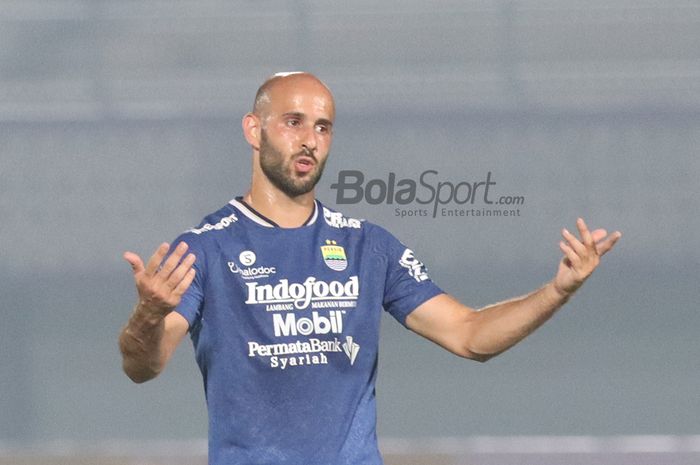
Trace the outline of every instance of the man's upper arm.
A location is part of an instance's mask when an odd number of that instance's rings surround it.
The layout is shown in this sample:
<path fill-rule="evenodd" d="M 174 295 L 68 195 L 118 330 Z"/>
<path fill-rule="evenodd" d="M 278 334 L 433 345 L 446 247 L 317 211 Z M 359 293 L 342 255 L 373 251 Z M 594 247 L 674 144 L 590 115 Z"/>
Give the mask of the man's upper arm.
<path fill-rule="evenodd" d="M 478 355 L 471 352 L 468 348 L 470 332 L 476 311 L 462 304 L 454 298 L 446 294 L 440 294 L 423 303 L 406 316 L 406 325 L 409 329 L 459 356 L 472 359 L 479 359 Z"/>

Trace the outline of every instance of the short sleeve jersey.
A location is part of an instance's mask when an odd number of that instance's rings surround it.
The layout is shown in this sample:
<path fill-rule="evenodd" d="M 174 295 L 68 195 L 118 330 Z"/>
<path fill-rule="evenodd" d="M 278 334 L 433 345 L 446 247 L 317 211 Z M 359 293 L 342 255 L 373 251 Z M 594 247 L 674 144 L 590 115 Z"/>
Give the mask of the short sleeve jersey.
<path fill-rule="evenodd" d="M 376 438 L 375 382 L 377 374 L 379 328 L 382 307 L 402 323 L 417 306 L 442 292 L 429 278 L 425 268 L 412 252 L 381 227 L 334 212 L 316 201 L 314 212 L 301 228 L 280 228 L 238 199 L 205 218 L 199 226 L 182 234 L 176 241 L 185 241 L 196 256 L 196 277 L 176 310 L 188 320 L 197 362 L 203 377 L 209 417 L 209 464 L 214 465 L 254 464 L 297 465 L 382 465 Z"/>

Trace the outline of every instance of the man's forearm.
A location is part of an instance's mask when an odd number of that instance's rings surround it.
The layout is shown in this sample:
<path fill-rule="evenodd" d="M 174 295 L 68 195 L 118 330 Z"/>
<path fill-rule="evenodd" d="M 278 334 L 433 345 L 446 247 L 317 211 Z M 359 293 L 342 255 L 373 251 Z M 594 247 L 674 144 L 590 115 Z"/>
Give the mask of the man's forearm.
<path fill-rule="evenodd" d="M 161 342 L 163 338 L 165 325 L 164 317 L 149 312 L 140 305 L 137 305 L 120 335 L 119 344 L 123 359 L 123 368 L 126 374 L 135 382 L 139 383 L 147 381 L 157 376 L 163 368 L 161 349 Z"/>
<path fill-rule="evenodd" d="M 550 318 L 570 297 L 557 291 L 551 282 L 527 295 L 485 307 L 474 314 L 470 342 L 470 351 L 477 355 L 487 359 L 508 349 L 526 337 Z"/>

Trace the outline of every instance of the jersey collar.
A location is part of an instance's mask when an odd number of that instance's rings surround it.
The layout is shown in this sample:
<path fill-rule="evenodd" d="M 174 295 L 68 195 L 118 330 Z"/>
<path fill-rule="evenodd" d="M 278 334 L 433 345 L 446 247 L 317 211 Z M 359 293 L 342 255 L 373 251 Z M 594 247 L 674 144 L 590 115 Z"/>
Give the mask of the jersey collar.
<path fill-rule="evenodd" d="M 259 225 L 271 228 L 281 228 L 278 224 L 272 220 L 266 217 L 252 207 L 244 201 L 242 196 L 238 196 L 230 201 L 229 203 L 241 212 L 245 216 Z M 314 200 L 314 208 L 311 214 L 302 225 L 302 227 L 314 224 L 317 218 L 319 209 L 317 200 Z"/>

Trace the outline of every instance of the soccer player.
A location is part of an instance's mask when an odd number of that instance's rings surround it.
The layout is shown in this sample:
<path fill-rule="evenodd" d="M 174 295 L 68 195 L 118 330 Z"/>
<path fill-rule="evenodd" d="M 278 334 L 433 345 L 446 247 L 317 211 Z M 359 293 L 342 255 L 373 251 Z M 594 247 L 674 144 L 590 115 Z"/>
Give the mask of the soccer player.
<path fill-rule="evenodd" d="M 578 236 L 563 229 L 560 247 L 563 255 L 554 279 L 532 293 L 476 311 L 443 292 L 430 279 L 423 264 L 391 234 L 377 225 L 347 217 L 316 200 L 313 189 L 321 176 L 331 146 L 335 108 L 330 90 L 317 78 L 309 73 L 286 73 L 274 75 L 259 88 L 252 112 L 243 116 L 243 133 L 252 150 L 251 188 L 175 240 L 175 248 L 162 243 L 145 265 L 136 253 L 124 253 L 133 270 L 139 299 L 119 339 L 125 373 L 136 383 L 147 381 L 160 373 L 183 338 L 189 332 L 203 377 L 209 417 L 209 460 L 212 465 L 251 464 L 300 465 L 373 465 L 382 463 L 376 440 L 375 386 L 381 307 L 409 329 L 461 357 L 483 362 L 513 346 L 550 318 L 578 289 L 620 237 L 620 232 L 590 231 L 582 219 L 577 220 Z"/>

